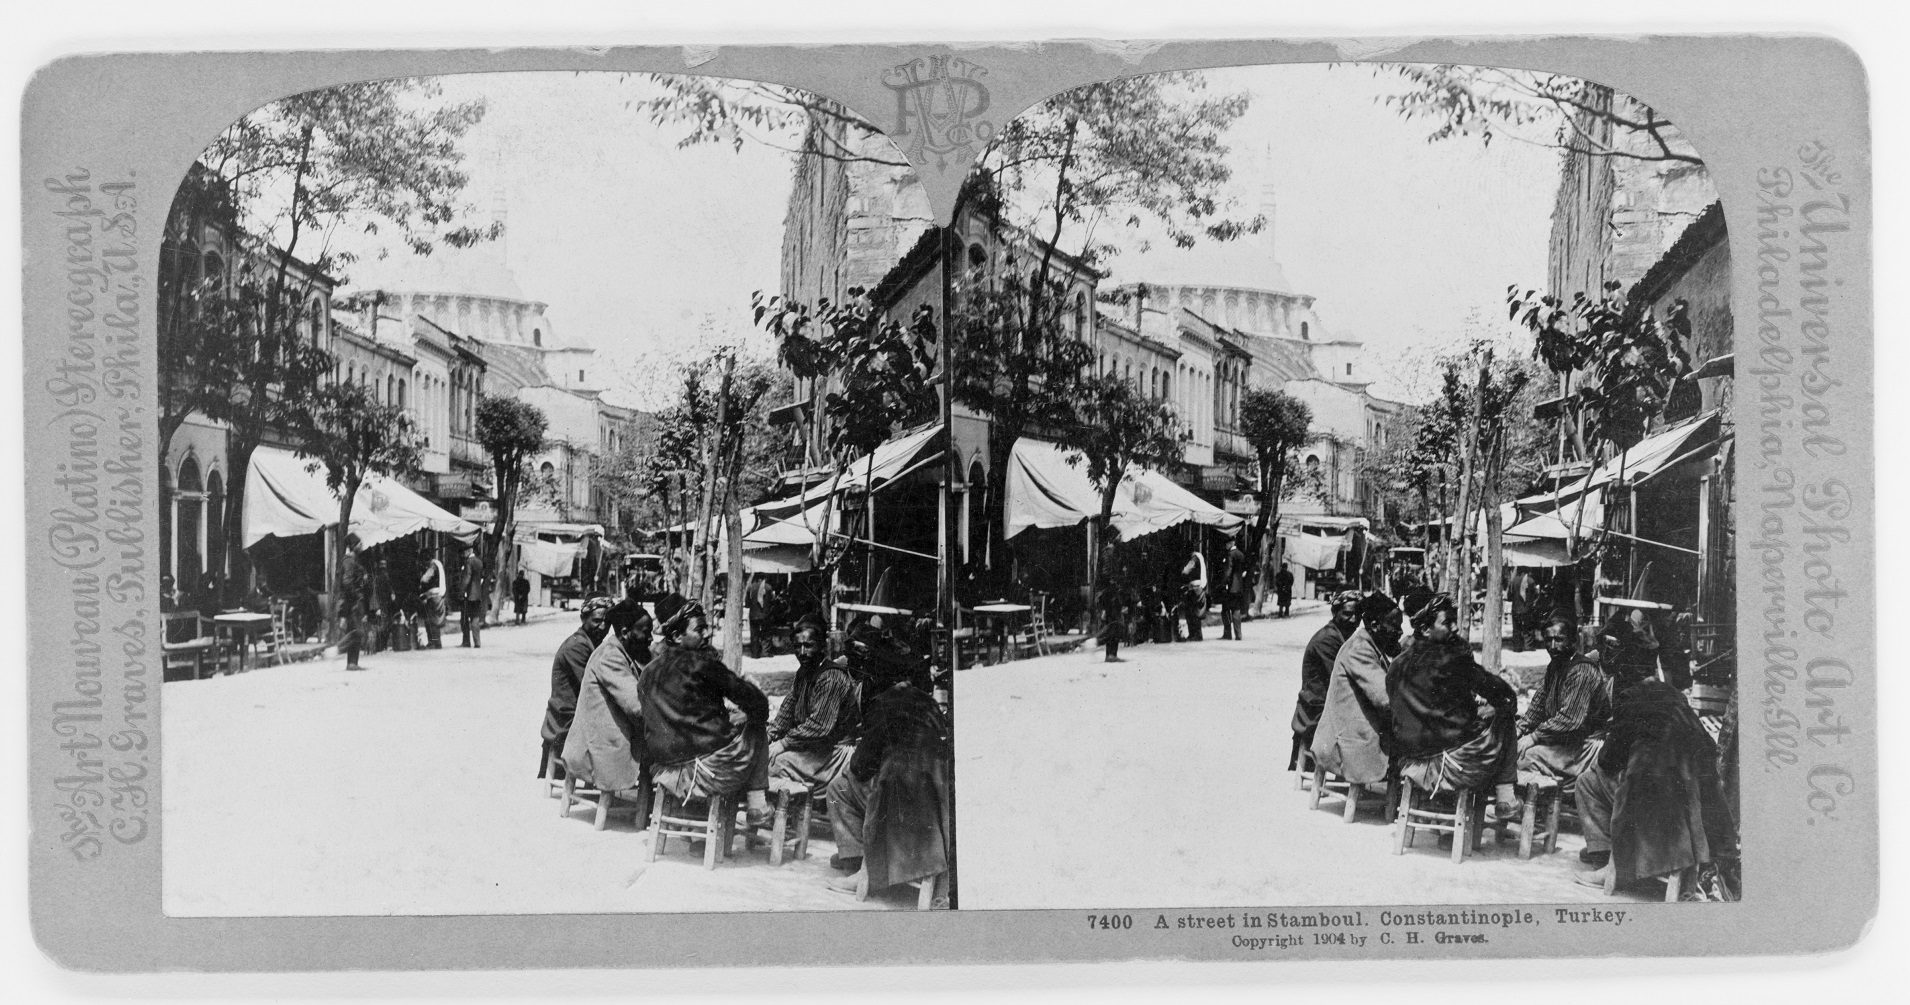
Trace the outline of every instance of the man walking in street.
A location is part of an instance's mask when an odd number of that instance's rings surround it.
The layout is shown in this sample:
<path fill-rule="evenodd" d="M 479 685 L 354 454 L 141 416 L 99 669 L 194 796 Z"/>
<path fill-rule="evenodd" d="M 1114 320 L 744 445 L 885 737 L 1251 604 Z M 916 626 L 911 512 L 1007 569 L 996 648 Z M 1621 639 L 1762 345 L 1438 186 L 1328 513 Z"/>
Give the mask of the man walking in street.
<path fill-rule="evenodd" d="M 525 624 L 530 592 L 530 584 L 523 570 L 519 568 L 512 583 L 512 597 L 515 623 L 521 625 Z"/>
<path fill-rule="evenodd" d="M 1223 640 L 1243 640 L 1242 623 L 1248 596 L 1252 587 L 1250 561 L 1237 540 L 1232 540 L 1229 545 L 1224 561 L 1222 577 L 1222 614 Z"/>
<path fill-rule="evenodd" d="M 466 553 L 458 592 L 461 621 L 461 647 L 481 648 L 481 631 L 486 599 L 486 576 L 477 552 L 474 548 Z"/>
<path fill-rule="evenodd" d="M 1206 558 L 1196 545 L 1181 570 L 1183 585 L 1182 608 L 1187 628 L 1186 641 L 1202 641 L 1202 624 L 1208 603 L 1209 578 Z"/>
<path fill-rule="evenodd" d="M 427 637 L 427 649 L 442 649 L 442 631 L 446 613 L 445 601 L 448 582 L 443 564 L 434 556 L 428 562 L 420 579 L 420 616 L 425 625 Z"/>
<path fill-rule="evenodd" d="M 344 624 L 342 644 L 346 657 L 346 671 L 364 670 L 359 661 L 369 623 L 368 607 L 371 601 L 371 587 L 370 578 L 365 568 L 359 540 L 356 535 L 346 535 L 347 556 L 345 572 L 341 586 L 340 611 Z"/>
<path fill-rule="evenodd" d="M 1280 617 L 1285 618 L 1289 616 L 1295 577 L 1290 569 L 1283 563 L 1275 575 L 1273 580 L 1276 596 L 1277 610 Z"/>

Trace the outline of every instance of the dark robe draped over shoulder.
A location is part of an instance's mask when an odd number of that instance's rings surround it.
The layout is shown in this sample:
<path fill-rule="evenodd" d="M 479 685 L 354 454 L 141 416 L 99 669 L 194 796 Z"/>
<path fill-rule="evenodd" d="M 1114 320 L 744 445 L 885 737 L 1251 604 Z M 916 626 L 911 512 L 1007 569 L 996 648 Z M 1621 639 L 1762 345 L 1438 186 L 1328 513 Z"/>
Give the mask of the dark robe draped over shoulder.
<path fill-rule="evenodd" d="M 1395 661 L 1388 674 L 1389 705 L 1392 717 L 1392 753 L 1407 760 L 1428 757 L 1458 746 L 1477 733 L 1479 722 L 1477 699 L 1482 698 L 1509 719 L 1516 711 L 1516 696 L 1509 684 L 1481 668 L 1464 641 L 1456 638 L 1441 642 L 1419 639 Z"/>
<path fill-rule="evenodd" d="M 908 684 L 896 684 L 869 699 L 863 710 L 864 734 L 847 769 L 858 779 L 873 782 L 864 828 L 864 860 L 871 890 L 933 876 L 948 869 L 952 848 L 952 753 L 947 722 L 931 696 Z"/>
<path fill-rule="evenodd" d="M 1304 652 L 1302 662 L 1302 679 L 1291 723 L 1292 732 L 1305 744 L 1310 744 L 1324 704 L 1335 659 L 1346 637 L 1337 621 L 1331 620 L 1314 633 Z"/>
<path fill-rule="evenodd" d="M 1620 884 L 1644 877 L 1658 876 L 1737 854 L 1734 830 L 1720 779 L 1717 747 L 1682 693 L 1661 681 L 1649 679 L 1618 689 L 1607 739 L 1598 759 L 1599 770 L 1617 779 L 1611 831 L 1614 867 Z"/>

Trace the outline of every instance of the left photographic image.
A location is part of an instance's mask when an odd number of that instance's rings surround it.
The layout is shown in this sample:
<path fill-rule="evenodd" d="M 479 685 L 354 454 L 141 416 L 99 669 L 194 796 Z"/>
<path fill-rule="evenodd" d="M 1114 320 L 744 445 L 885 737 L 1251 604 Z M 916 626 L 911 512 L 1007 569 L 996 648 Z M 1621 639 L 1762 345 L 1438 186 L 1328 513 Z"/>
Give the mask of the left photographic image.
<path fill-rule="evenodd" d="M 641 73 L 535 72 L 372 80 L 295 94 L 259 108 L 218 133 L 181 180 L 168 215 L 158 276 L 158 437 L 164 696 L 163 910 L 172 917 L 225 917 L 942 909 L 956 900 L 951 673 L 942 652 L 947 508 L 935 498 L 947 436 L 938 302 L 892 317 L 865 297 L 934 226 L 929 198 L 896 145 L 852 110 L 807 91 L 723 78 Z"/>

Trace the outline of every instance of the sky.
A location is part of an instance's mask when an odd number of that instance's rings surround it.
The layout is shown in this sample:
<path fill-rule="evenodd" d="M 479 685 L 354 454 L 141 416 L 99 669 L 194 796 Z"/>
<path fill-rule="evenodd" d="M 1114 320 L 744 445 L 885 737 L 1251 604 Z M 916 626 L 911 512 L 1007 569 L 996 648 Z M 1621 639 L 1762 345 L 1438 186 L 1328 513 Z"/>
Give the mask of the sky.
<path fill-rule="evenodd" d="M 630 404 L 650 404 L 667 361 L 749 329 L 746 311 L 753 290 L 775 290 L 793 158 L 767 146 L 675 148 L 680 131 L 655 128 L 629 105 L 653 92 L 642 79 L 604 73 L 513 73 L 442 77 L 446 101 L 483 96 L 490 110 L 465 140 L 471 181 L 466 193 L 485 220 L 500 203 L 507 212 L 507 236 L 498 246 L 474 252 L 440 252 L 431 269 L 455 267 L 458 254 L 503 255 L 526 298 L 545 302 L 558 340 L 598 348 L 603 382 Z M 1542 283 L 1558 157 L 1552 149 L 1501 141 L 1488 148 L 1469 137 L 1428 145 L 1425 124 L 1408 122 L 1376 100 L 1397 82 L 1359 66 L 1280 66 L 1208 71 L 1214 91 L 1249 90 L 1252 104 L 1227 135 L 1235 170 L 1233 189 L 1245 216 L 1259 211 L 1264 182 L 1275 191 L 1274 250 L 1291 290 L 1313 295 L 1327 334 L 1366 342 L 1379 392 L 1411 398 L 1415 363 L 1465 329 L 1468 315 L 1502 319 L 1505 286 Z M 1109 262 L 1115 281 L 1251 280 L 1264 249 L 1244 241 L 1123 253 Z M 383 261 L 363 260 L 349 270 L 353 285 L 398 285 L 419 266 L 402 250 Z"/>

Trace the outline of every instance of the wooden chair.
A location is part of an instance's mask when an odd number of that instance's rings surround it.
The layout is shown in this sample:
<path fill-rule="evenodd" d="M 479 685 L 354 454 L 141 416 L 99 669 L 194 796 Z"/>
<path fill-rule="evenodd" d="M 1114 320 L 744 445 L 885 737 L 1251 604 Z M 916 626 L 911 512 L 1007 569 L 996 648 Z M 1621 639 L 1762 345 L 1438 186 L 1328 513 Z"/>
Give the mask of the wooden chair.
<path fill-rule="evenodd" d="M 730 794 L 701 797 L 705 811 L 702 817 L 691 815 L 697 797 L 680 801 L 662 785 L 654 786 L 650 822 L 650 844 L 648 860 L 654 862 L 660 855 L 668 838 L 675 837 L 705 841 L 704 864 L 706 869 L 715 870 L 718 860 L 728 858 L 730 842 L 736 828 L 736 795 Z"/>
<path fill-rule="evenodd" d="M 292 637 L 288 628 L 289 602 L 275 600 L 270 604 L 271 627 L 268 632 L 259 636 L 253 644 L 255 665 L 262 665 L 263 658 L 270 657 L 274 665 L 283 664 L 287 658 Z"/>
<path fill-rule="evenodd" d="M 169 612 L 162 617 L 162 681 L 186 679 L 197 680 L 204 678 L 208 656 L 216 669 L 219 657 L 219 644 L 216 636 L 206 630 L 199 612 L 195 610 Z M 191 674 L 188 678 L 179 675 L 187 666 L 191 666 Z"/>
<path fill-rule="evenodd" d="M 1037 594 L 1032 598 L 1031 609 L 1025 633 L 1017 635 L 1014 646 L 1018 659 L 1048 654 L 1048 648 L 1046 640 L 1048 632 L 1048 622 L 1046 616 L 1048 597 L 1044 594 Z"/>
<path fill-rule="evenodd" d="M 1455 793 L 1453 810 L 1448 811 L 1430 807 L 1431 795 L 1415 787 L 1410 780 L 1402 778 L 1399 783 L 1399 799 L 1395 822 L 1395 854 L 1403 854 L 1412 844 L 1419 830 L 1428 830 L 1452 835 L 1452 862 L 1461 864 L 1477 846 L 1483 807 L 1479 792 L 1464 788 Z"/>

